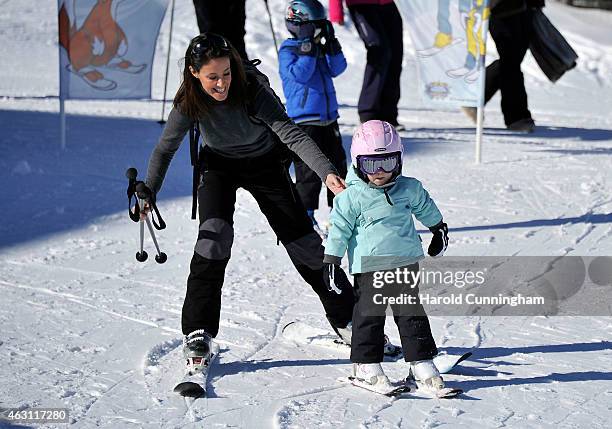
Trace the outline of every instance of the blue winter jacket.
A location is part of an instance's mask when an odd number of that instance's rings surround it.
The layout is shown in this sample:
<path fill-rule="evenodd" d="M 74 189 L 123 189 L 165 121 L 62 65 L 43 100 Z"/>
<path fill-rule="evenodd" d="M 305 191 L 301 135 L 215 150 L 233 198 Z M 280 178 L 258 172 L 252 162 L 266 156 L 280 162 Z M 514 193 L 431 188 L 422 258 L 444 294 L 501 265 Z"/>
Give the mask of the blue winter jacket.
<path fill-rule="evenodd" d="M 412 214 L 424 225 L 428 227 L 434 226 L 442 220 L 442 216 L 436 205 L 422 185 L 420 181 L 412 177 L 399 176 L 394 185 L 384 189 L 373 187 L 367 184 L 358 177 L 354 169 L 350 167 L 346 180 L 348 188 L 334 198 L 334 206 L 330 216 L 330 228 L 325 248 L 326 260 L 328 255 L 341 258 L 347 251 L 349 259 L 349 269 L 351 274 L 393 269 L 414 263 L 424 258 L 421 241 L 414 224 Z"/>
<path fill-rule="evenodd" d="M 341 74 L 348 67 L 343 52 L 333 55 L 315 56 L 297 55 L 302 40 L 291 38 L 283 42 L 279 51 L 279 71 L 282 81 L 288 115 L 297 123 L 309 121 L 332 121 L 338 119 L 338 104 L 332 78 Z"/>

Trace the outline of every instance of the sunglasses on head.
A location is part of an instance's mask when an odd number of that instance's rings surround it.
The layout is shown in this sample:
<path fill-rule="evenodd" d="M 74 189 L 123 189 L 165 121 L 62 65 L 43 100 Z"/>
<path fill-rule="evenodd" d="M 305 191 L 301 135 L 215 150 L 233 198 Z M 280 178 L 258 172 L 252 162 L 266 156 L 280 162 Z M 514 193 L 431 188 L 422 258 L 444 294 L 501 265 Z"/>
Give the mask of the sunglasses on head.
<path fill-rule="evenodd" d="M 400 153 L 391 153 L 393 154 L 375 155 L 362 155 L 357 158 L 359 170 L 363 173 L 372 175 L 380 171 L 388 173 L 392 173 L 396 171 L 400 164 Z"/>
<path fill-rule="evenodd" d="M 194 59 L 198 60 L 205 56 L 212 54 L 212 56 L 230 54 L 231 50 L 226 39 L 221 36 L 210 33 L 202 34 L 196 37 L 192 42 L 192 47 L 191 54 Z"/>

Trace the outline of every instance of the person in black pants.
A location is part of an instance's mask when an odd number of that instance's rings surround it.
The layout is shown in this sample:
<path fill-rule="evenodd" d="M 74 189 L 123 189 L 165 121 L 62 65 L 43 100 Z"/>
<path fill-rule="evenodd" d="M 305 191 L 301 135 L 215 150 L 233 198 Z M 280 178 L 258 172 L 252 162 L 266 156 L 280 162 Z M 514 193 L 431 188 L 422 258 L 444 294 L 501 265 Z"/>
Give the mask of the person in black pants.
<path fill-rule="evenodd" d="M 317 144 L 319 148 L 338 170 L 340 176 L 345 178 L 347 173 L 346 156 L 342 144 L 342 139 L 337 122 L 330 126 L 310 125 L 299 124 L 300 128 L 306 132 Z M 312 212 L 311 221 L 314 221 L 315 228 L 318 226 L 314 220 L 314 211 L 319 208 L 319 196 L 321 188 L 321 179 L 298 157 L 294 157 L 294 164 L 296 179 L 296 187 L 301 200 L 308 212 L 310 217 Z M 333 202 L 334 194 L 328 188 L 327 195 L 327 202 L 329 208 L 333 207 Z"/>
<path fill-rule="evenodd" d="M 501 108 L 507 128 L 516 131 L 531 132 L 536 128 L 528 107 L 528 102 L 521 65 L 524 57 L 529 47 L 533 32 L 532 17 L 532 9 L 544 7 L 544 0 L 502 0 L 492 3 L 489 30 L 496 44 L 498 52 L 500 58 L 489 65 L 486 70 L 485 91 L 485 103 L 489 101 L 499 89 L 501 93 Z"/>
<path fill-rule="evenodd" d="M 247 60 L 248 58 L 245 47 L 244 37 L 246 33 L 245 28 L 246 15 L 245 10 L 245 0 L 193 0 L 198 26 L 200 33 L 212 32 L 224 36 L 235 48 L 243 59 Z"/>
<path fill-rule="evenodd" d="M 400 137 L 391 125 L 383 121 L 371 120 L 358 127 L 353 136 L 351 148 L 352 165 L 347 176 L 348 188 L 336 197 L 330 219 L 332 226 L 326 243 L 324 260 L 331 279 L 339 268 L 344 254 L 348 255 L 350 272 L 354 275 L 354 287 L 356 299 L 352 322 L 351 357 L 353 364 L 353 381 L 362 387 L 386 394 L 394 388 L 382 369 L 384 329 L 387 308 L 389 303 L 400 334 L 405 361 L 412 376 L 431 392 L 442 393 L 445 389 L 443 381 L 433 362 L 437 350 L 426 314 L 419 300 L 418 281 L 415 274 L 420 272 L 418 261 L 424 258 L 423 248 L 412 217 L 429 228 L 434 235 L 428 249 L 428 254 L 433 257 L 441 257 L 448 246 L 448 228 L 436 204 L 418 180 L 401 174 L 403 149 Z M 411 300 L 401 302 L 409 295 Z"/>
<path fill-rule="evenodd" d="M 404 352 L 403 359 L 408 362 L 430 359 L 438 353 L 427 315 L 418 298 L 420 293 L 418 285 L 394 281 L 385 283 L 382 289 L 374 287 L 374 275 L 378 274 L 380 278 L 395 278 L 397 271 L 419 273 L 419 264 L 417 263 L 390 270 L 382 270 L 378 272 L 354 273 L 354 289 L 356 300 L 353 317 L 351 361 L 362 363 L 377 363 L 383 360 L 380 343 L 380 338 L 384 338 L 384 329 L 387 306 L 378 304 L 383 296 L 387 298 L 412 296 L 413 303 L 394 304 L 390 305 L 395 322 L 398 327 Z"/>
<path fill-rule="evenodd" d="M 323 251 L 320 238 L 314 233 L 312 224 L 296 193 L 285 164 L 286 154 L 283 147 L 277 146 L 259 157 L 233 158 L 216 153 L 205 146 L 202 156 L 203 160 L 201 182 L 198 192 L 200 231 L 191 264 L 182 314 L 182 327 L 185 334 L 204 328 L 213 338 L 218 334 L 221 303 L 221 290 L 233 240 L 233 219 L 237 188 L 244 188 L 254 197 L 277 237 L 285 247 L 298 272 L 320 298 L 333 328 L 344 327 L 350 320 L 349 310 L 353 305 L 353 295 L 347 280 L 341 284 L 343 290 L 341 295 L 329 291 L 323 281 L 322 263 Z"/>
<path fill-rule="evenodd" d="M 296 193 L 287 169 L 287 149 L 299 155 L 334 193 L 340 193 L 346 185 L 335 169 L 312 140 L 287 117 L 281 102 L 256 69 L 245 67 L 238 53 L 224 37 L 206 32 L 192 39 L 186 51 L 182 81 L 160 140 L 150 157 L 146 182 L 154 194 L 158 194 L 171 160 L 188 132 L 197 124 L 202 132 L 200 183 L 197 193 L 199 205 L 199 231 L 191 263 L 182 315 L 182 330 L 185 337 L 185 354 L 190 374 L 197 373 L 206 365 L 213 338 L 218 334 L 222 288 L 225 270 L 230 258 L 234 235 L 233 218 L 237 188 L 244 188 L 252 194 L 298 272 L 319 297 L 332 328 L 337 332 L 348 327 L 352 317 L 354 298 L 350 282 L 343 271 L 336 279 L 336 289 L 329 287 L 324 278 L 322 240 L 315 231 Z"/>
<path fill-rule="evenodd" d="M 403 43 L 402 20 L 396 5 L 392 3 L 382 5 L 378 4 L 349 4 L 347 7 L 357 30 L 367 50 L 367 61 L 358 106 L 359 118 L 362 123 L 374 119 L 383 120 L 391 124 L 399 131 L 405 128 L 398 123 L 398 104 L 400 97 L 400 79 L 403 55 Z"/>

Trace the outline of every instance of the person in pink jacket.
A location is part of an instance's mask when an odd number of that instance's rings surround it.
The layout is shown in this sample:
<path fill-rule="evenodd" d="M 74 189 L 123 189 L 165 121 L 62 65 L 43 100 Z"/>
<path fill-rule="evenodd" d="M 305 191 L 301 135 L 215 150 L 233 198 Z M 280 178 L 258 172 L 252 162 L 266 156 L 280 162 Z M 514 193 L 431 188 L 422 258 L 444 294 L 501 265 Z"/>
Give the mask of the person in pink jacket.
<path fill-rule="evenodd" d="M 374 119 L 386 121 L 394 126 L 400 132 L 404 127 L 398 124 L 398 111 L 397 107 L 400 96 L 400 78 L 403 54 L 402 20 L 398 10 L 393 0 L 344 0 L 360 37 L 363 41 L 367 51 L 367 58 L 362 87 L 358 103 L 359 118 L 362 123 Z M 329 0 L 329 17 L 332 22 L 343 24 L 344 20 L 342 0 Z"/>

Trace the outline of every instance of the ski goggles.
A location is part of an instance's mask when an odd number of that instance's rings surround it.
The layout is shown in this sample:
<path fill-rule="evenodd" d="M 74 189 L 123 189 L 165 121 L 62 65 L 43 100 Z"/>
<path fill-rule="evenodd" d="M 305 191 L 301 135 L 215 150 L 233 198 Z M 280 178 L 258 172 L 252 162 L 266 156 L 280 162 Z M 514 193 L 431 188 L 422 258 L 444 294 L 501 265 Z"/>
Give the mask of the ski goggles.
<path fill-rule="evenodd" d="M 400 152 L 394 152 L 396 153 L 381 155 L 364 155 L 357 157 L 358 169 L 365 174 L 374 174 L 380 171 L 388 173 L 392 173 L 396 171 L 400 164 Z"/>
<path fill-rule="evenodd" d="M 204 56 L 216 57 L 230 54 L 231 52 L 230 46 L 225 38 L 219 35 L 212 33 L 206 33 L 195 37 L 192 42 L 191 56 L 196 60 L 201 60 Z"/>

